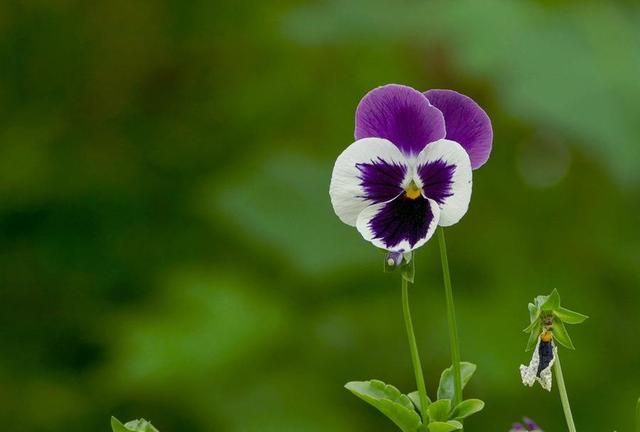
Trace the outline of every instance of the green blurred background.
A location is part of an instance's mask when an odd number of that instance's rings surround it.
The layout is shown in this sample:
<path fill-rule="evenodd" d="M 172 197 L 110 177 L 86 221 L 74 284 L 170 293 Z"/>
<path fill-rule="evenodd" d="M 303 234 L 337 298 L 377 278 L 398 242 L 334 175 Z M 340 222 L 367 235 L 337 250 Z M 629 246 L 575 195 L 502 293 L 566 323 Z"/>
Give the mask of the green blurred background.
<path fill-rule="evenodd" d="M 14 431 L 106 431 L 112 413 L 124 420 L 145 416 L 163 431 L 297 432 L 395 431 L 393 424 L 342 388 L 346 381 L 377 378 L 394 384 L 407 393 L 415 388 L 402 321 L 398 274 L 382 274 L 382 254 L 334 216 L 327 194 L 333 160 L 353 139 L 354 107 L 370 88 L 393 81 L 420 88 L 454 88 L 475 98 L 492 116 L 495 134 L 493 157 L 475 176 L 471 209 L 461 223 L 447 230 L 463 356 L 480 367 L 466 394 L 487 401 L 486 411 L 467 422 L 468 430 L 502 432 L 523 415 L 532 416 L 549 432 L 565 430 L 558 394 L 522 387 L 517 367 L 531 358 L 524 351 L 528 300 L 557 286 L 566 305 L 592 317 L 571 333 L 578 351 L 560 351 L 579 431 L 632 431 L 634 402 L 640 394 L 640 218 L 640 6 L 637 2 L 498 0 L 471 1 L 385 0 L 244 1 L 114 0 L 7 0 L 0 2 L 0 423 Z M 420 250 L 412 305 L 428 386 L 433 394 L 440 371 L 449 364 L 447 329 L 437 244 L 432 241 Z"/>

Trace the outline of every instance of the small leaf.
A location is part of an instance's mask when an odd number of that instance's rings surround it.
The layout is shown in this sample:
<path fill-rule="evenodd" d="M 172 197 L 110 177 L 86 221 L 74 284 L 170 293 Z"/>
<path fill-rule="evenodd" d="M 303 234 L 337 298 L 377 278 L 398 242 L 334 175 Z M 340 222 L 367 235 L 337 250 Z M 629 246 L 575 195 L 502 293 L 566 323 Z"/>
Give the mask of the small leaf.
<path fill-rule="evenodd" d="M 445 422 L 431 422 L 428 426 L 429 432 L 450 432 L 462 429 L 463 425 L 460 422 L 453 420 Z"/>
<path fill-rule="evenodd" d="M 438 399 L 454 399 L 454 387 L 453 370 L 451 366 L 442 372 L 438 390 Z M 467 362 L 461 362 L 460 365 L 461 370 L 462 386 L 463 389 L 472 377 L 477 367 L 475 364 Z"/>
<path fill-rule="evenodd" d="M 539 337 L 541 333 L 541 330 L 540 325 L 538 328 L 531 332 L 525 351 L 527 352 L 532 350 L 536 345 L 538 341 Z"/>
<path fill-rule="evenodd" d="M 111 419 L 111 424 L 113 432 L 158 432 L 158 430 L 148 421 L 144 419 L 135 420 L 128 422 L 124 425 L 118 420 L 114 416 Z"/>
<path fill-rule="evenodd" d="M 556 320 L 553 325 L 553 335 L 555 340 L 567 348 L 574 350 L 575 348 L 564 325 L 562 321 Z"/>
<path fill-rule="evenodd" d="M 560 307 L 560 297 L 558 292 L 555 288 L 550 295 L 546 297 L 546 298 L 542 304 L 540 308 L 544 311 L 552 311 Z"/>
<path fill-rule="evenodd" d="M 427 407 L 427 412 L 431 421 L 439 422 L 439 421 L 443 422 L 449 420 L 449 414 L 451 411 L 451 400 L 447 399 L 441 399 L 434 402 Z"/>
<path fill-rule="evenodd" d="M 455 419 L 463 419 L 472 415 L 482 410 L 485 405 L 483 401 L 478 399 L 469 399 L 462 402 L 455 407 L 451 417 Z"/>
<path fill-rule="evenodd" d="M 388 385 L 381 381 L 377 380 L 357 382 L 349 382 L 344 386 L 355 395 L 376 408 L 392 421 L 404 432 L 416 432 L 422 424 L 420 417 L 414 408 L 413 404 L 409 398 L 392 385 Z"/>
<path fill-rule="evenodd" d="M 568 324 L 579 324 L 585 321 L 589 317 L 582 314 L 565 308 L 563 307 L 559 307 L 554 311 L 554 315 L 565 323 Z"/>
<path fill-rule="evenodd" d="M 418 390 L 411 393 L 407 395 L 413 403 L 418 412 L 422 413 L 422 408 L 420 402 L 420 398 Z M 428 396 L 427 394 L 427 401 L 430 406 L 432 402 Z"/>
<path fill-rule="evenodd" d="M 111 423 L 112 431 L 115 432 L 130 432 L 119 420 L 112 416 L 111 419 Z"/>

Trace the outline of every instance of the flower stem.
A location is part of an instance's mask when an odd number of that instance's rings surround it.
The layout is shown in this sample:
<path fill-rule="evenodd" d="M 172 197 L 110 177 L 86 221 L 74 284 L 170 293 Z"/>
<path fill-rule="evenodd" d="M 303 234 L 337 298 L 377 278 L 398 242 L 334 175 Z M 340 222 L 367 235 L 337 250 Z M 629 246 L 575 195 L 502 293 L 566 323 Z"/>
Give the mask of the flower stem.
<path fill-rule="evenodd" d="M 640 398 L 637 403 L 636 410 L 636 432 L 640 432 Z"/>
<path fill-rule="evenodd" d="M 423 419 L 426 417 L 426 408 L 429 404 L 421 363 L 415 337 L 414 332 L 409 305 L 408 288 L 409 283 L 405 277 L 402 277 L 402 298 L 403 312 L 407 335 L 411 353 L 412 363 L 415 375 L 416 384 L 417 386 Z"/>
<path fill-rule="evenodd" d="M 445 289 L 449 334 L 452 363 L 454 382 L 454 398 L 453 405 L 456 406 L 462 401 L 462 382 L 460 362 L 460 351 L 456 318 L 450 274 L 447 255 L 446 244 L 443 227 L 438 227 L 438 235 L 441 259 Z"/>
<path fill-rule="evenodd" d="M 562 405 L 566 420 L 569 432 L 576 432 L 576 430 L 572 415 L 563 375 L 560 363 L 559 357 L 556 352 L 554 367 L 556 378 L 561 399 Z"/>

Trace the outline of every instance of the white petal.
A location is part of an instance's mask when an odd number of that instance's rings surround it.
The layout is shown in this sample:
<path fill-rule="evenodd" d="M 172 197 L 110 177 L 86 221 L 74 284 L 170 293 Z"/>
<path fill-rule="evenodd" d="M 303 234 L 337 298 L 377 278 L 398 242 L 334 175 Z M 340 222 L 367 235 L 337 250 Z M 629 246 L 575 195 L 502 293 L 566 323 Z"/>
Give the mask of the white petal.
<path fill-rule="evenodd" d="M 356 165 L 360 163 L 369 163 L 381 159 L 386 162 L 407 165 L 406 159 L 395 145 L 386 139 L 376 138 L 364 138 L 355 142 L 344 150 L 338 157 L 334 166 L 329 191 L 332 205 L 337 216 L 348 225 L 355 226 L 359 213 L 373 203 L 364 197 L 365 193 L 361 185 L 360 171 Z"/>
<path fill-rule="evenodd" d="M 520 365 L 520 371 L 523 384 L 529 386 L 529 387 L 533 386 L 537 379 L 537 371 L 539 364 L 539 346 L 540 342 L 539 340 L 533 353 L 531 361 L 528 366 L 524 365 Z"/>
<path fill-rule="evenodd" d="M 450 226 L 458 222 L 466 213 L 469 206 L 472 190 L 472 172 L 471 163 L 468 154 L 458 142 L 442 139 L 427 145 L 423 151 L 417 157 L 417 179 L 421 183 L 417 185 L 423 188 L 426 196 L 439 202 L 441 213 L 439 226 Z M 420 178 L 420 167 L 436 161 L 440 161 L 455 167 L 448 190 L 448 194 L 439 200 L 429 194 L 429 178 Z"/>
<path fill-rule="evenodd" d="M 399 244 L 388 246 L 384 239 L 377 236 L 373 230 L 371 224 L 372 219 L 389 203 L 374 204 L 365 208 L 358 216 L 356 226 L 363 238 L 378 247 L 389 251 L 408 252 L 416 249 L 425 244 L 433 235 L 437 227 L 440 214 L 440 209 L 437 203 L 432 200 L 427 200 L 433 217 L 428 227 L 426 234 L 413 245 L 407 240 L 402 240 Z"/>

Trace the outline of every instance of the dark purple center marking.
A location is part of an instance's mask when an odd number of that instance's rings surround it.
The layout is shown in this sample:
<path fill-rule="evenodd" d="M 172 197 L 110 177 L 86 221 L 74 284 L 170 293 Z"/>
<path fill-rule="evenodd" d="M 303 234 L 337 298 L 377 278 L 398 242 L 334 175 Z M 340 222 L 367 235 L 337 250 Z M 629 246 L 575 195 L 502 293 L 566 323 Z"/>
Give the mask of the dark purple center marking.
<path fill-rule="evenodd" d="M 422 181 L 424 195 L 435 201 L 440 205 L 444 203 L 446 199 L 453 195 L 452 187 L 453 181 L 453 176 L 457 166 L 448 163 L 442 159 L 438 159 L 427 163 L 418 167 L 418 174 Z"/>
<path fill-rule="evenodd" d="M 410 199 L 403 195 L 385 204 L 377 214 L 369 221 L 369 226 L 374 234 L 374 238 L 382 240 L 388 248 L 394 248 L 405 240 L 413 247 L 422 239 L 427 235 L 430 226 L 434 218 L 429 202 L 423 196 L 416 199 Z"/>
<path fill-rule="evenodd" d="M 403 192 L 401 185 L 408 169 L 403 164 L 397 163 L 390 163 L 380 158 L 369 163 L 358 163 L 356 166 L 360 172 L 361 185 L 365 193 L 363 197 L 377 203 L 385 202 L 393 199 Z"/>

